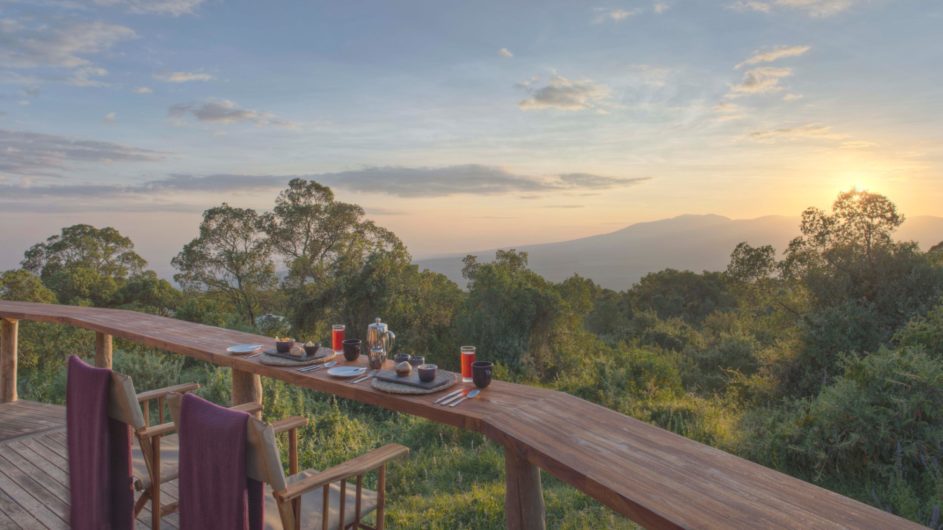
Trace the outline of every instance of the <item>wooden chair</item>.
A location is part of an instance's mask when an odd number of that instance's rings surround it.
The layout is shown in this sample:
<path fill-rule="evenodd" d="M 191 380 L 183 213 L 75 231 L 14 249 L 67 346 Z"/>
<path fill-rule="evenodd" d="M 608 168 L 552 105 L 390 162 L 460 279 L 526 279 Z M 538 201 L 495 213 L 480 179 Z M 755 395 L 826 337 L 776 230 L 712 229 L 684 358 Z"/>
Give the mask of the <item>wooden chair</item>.
<path fill-rule="evenodd" d="M 308 470 L 298 472 L 298 455 L 297 430 L 307 425 L 307 419 L 295 415 L 269 424 L 250 416 L 247 427 L 247 475 L 266 484 L 271 489 L 278 516 L 267 512 L 265 518 L 266 527 L 281 528 L 289 530 L 301 530 L 301 520 L 320 520 L 322 529 L 384 530 L 386 463 L 409 453 L 409 449 L 399 444 L 389 444 L 324 471 Z M 289 476 L 285 475 L 276 441 L 276 435 L 285 432 L 288 436 Z M 182 394 L 170 394 L 168 401 L 173 419 L 178 422 Z M 377 471 L 377 492 L 363 488 L 364 475 Z M 374 528 L 363 523 L 363 517 L 376 511 Z M 355 484 L 353 497 L 346 494 L 349 480 Z"/>
<path fill-rule="evenodd" d="M 165 401 L 168 395 L 174 394 L 178 395 L 198 389 L 200 385 L 196 383 L 186 383 L 136 394 L 131 377 L 112 371 L 109 417 L 130 425 L 140 447 L 145 467 L 145 476 L 135 478 L 134 486 L 137 491 L 141 493 L 134 505 L 135 518 L 149 501 L 151 509 L 151 527 L 156 530 L 160 528 L 161 517 L 176 512 L 178 503 L 174 502 L 161 504 L 161 485 L 176 479 L 178 475 L 176 464 L 161 466 L 161 439 L 174 433 L 176 429 L 174 422 L 164 422 Z M 257 403 L 249 403 L 232 408 L 252 413 L 260 411 L 262 406 Z M 152 425 L 150 419 L 150 403 L 157 402 L 157 425 Z"/>

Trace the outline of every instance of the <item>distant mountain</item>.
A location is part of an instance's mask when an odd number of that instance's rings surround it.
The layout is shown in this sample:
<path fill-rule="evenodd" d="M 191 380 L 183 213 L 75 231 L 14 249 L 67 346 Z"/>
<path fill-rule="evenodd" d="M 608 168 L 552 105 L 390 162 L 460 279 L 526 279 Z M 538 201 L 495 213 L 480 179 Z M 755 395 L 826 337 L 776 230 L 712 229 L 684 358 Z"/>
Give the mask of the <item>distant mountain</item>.
<path fill-rule="evenodd" d="M 781 253 L 789 241 L 798 234 L 799 219 L 795 217 L 769 216 L 744 220 L 736 220 L 717 215 L 685 215 L 658 221 L 634 224 L 615 232 L 562 242 L 512 247 L 528 253 L 530 268 L 550 280 L 560 281 L 576 273 L 610 289 L 625 290 L 646 274 L 668 268 L 697 271 L 725 269 L 734 246 L 743 241 L 755 246 L 771 244 Z M 897 233 L 898 239 L 918 241 L 925 250 L 943 239 L 943 217 L 921 216 L 908 219 Z M 464 254 L 418 260 L 418 266 L 443 273 L 463 286 L 461 271 Z M 492 260 L 496 252 L 492 250 L 468 252 L 483 261 Z"/>

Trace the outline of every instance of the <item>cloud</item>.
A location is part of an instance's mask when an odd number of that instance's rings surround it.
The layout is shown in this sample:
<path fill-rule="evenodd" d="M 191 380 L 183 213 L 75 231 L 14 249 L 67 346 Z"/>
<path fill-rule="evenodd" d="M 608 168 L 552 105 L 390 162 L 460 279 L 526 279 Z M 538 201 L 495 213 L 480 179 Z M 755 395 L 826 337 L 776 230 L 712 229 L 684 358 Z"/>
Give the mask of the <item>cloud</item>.
<path fill-rule="evenodd" d="M 103 121 L 108 124 L 113 124 L 116 120 L 117 116 L 117 112 L 109 112 L 104 116 Z"/>
<path fill-rule="evenodd" d="M 611 9 L 603 8 L 595 8 L 596 15 L 594 21 L 595 23 L 614 22 L 621 22 L 639 13 L 637 10 L 626 10 L 618 8 Z"/>
<path fill-rule="evenodd" d="M 802 99 L 804 96 L 800 94 L 792 93 L 790 93 L 783 96 L 783 101 L 788 102 L 796 101 Z"/>
<path fill-rule="evenodd" d="M 497 52 L 499 56 L 506 58 L 511 58 L 514 56 L 512 52 L 506 48 L 501 48 Z"/>
<path fill-rule="evenodd" d="M 149 87 L 145 86 L 141 86 L 133 89 L 134 94 L 149 94 L 153 93 L 153 89 Z"/>
<path fill-rule="evenodd" d="M 119 7 L 136 14 L 154 14 L 178 16 L 194 13 L 197 7 L 202 4 L 204 0 L 93 0 L 96 5 L 106 7 Z"/>
<path fill-rule="evenodd" d="M 818 140 L 839 141 L 846 140 L 847 136 L 832 131 L 831 127 L 820 124 L 807 124 L 799 126 L 750 132 L 749 138 L 764 143 L 785 142 L 792 142 L 810 140 Z"/>
<path fill-rule="evenodd" d="M 780 46 L 769 49 L 755 52 L 752 56 L 734 67 L 738 69 L 744 66 L 773 62 L 781 59 L 801 56 L 808 52 L 811 48 L 810 46 Z"/>
<path fill-rule="evenodd" d="M 59 177 L 61 171 L 76 163 L 144 162 L 161 160 L 165 153 L 107 142 L 81 140 L 55 135 L 0 129 L 0 151 L 3 155 L 0 159 L 0 175 L 23 177 Z"/>
<path fill-rule="evenodd" d="M 604 110 L 606 101 L 610 98 L 610 89 L 605 85 L 597 83 L 587 79 L 581 80 L 572 80 L 555 73 L 550 79 L 547 84 L 539 88 L 533 88 L 533 83 L 526 85 L 518 84 L 530 92 L 530 97 L 519 102 L 519 108 L 526 111 L 533 110 L 556 109 L 570 111 L 575 111 L 591 109 Z"/>
<path fill-rule="evenodd" d="M 82 66 L 73 70 L 72 75 L 65 81 L 70 85 L 82 87 L 94 87 L 105 86 L 108 84 L 93 78 L 98 77 L 105 77 L 109 72 L 104 68 L 93 66 Z"/>
<path fill-rule="evenodd" d="M 652 11 L 656 14 L 661 14 L 667 11 L 670 7 L 669 3 L 661 2 L 656 2 L 653 4 Z"/>
<path fill-rule="evenodd" d="M 744 109 L 740 106 L 729 102 L 721 102 L 714 106 L 713 110 L 716 114 L 716 121 L 732 121 L 742 119 L 745 117 Z"/>
<path fill-rule="evenodd" d="M 792 76 L 794 71 L 790 68 L 776 67 L 759 67 L 744 72 L 743 78 L 739 84 L 732 86 L 728 96 L 732 97 L 780 92 L 785 88 L 779 83 L 784 78 Z"/>
<path fill-rule="evenodd" d="M 69 23 L 24 21 L 7 18 L 0 21 L 0 62 L 5 68 L 18 69 L 29 69 L 52 68 L 75 70 L 70 82 L 81 84 L 91 82 L 91 77 L 107 74 L 105 70 L 94 66 L 89 57 L 109 50 L 118 43 L 137 37 L 136 33 L 128 27 L 102 22 L 77 22 Z"/>
<path fill-rule="evenodd" d="M 768 13 L 781 9 L 790 9 L 798 11 L 815 18 L 823 18 L 840 13 L 852 7 L 858 0 L 738 0 L 730 7 L 742 11 L 752 11 Z"/>
<path fill-rule="evenodd" d="M 181 119 L 189 116 L 201 122 L 226 124 L 245 123 L 250 123 L 260 126 L 270 126 L 293 127 L 297 124 L 276 118 L 273 114 L 239 107 L 235 102 L 223 99 L 213 99 L 200 103 L 182 103 L 171 106 L 168 111 L 169 117 Z"/>
<path fill-rule="evenodd" d="M 155 80 L 172 83 L 183 83 L 197 81 L 209 81 L 215 79 L 212 75 L 200 72 L 191 72 L 175 71 L 177 72 L 160 73 L 153 76 Z"/>

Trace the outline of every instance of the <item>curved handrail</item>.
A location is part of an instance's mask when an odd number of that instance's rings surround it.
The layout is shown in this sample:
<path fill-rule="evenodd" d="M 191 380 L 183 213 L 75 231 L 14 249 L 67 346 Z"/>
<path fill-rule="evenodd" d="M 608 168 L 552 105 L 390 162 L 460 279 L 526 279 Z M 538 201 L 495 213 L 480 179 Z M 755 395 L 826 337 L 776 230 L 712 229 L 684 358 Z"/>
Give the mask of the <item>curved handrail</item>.
<path fill-rule="evenodd" d="M 718 528 L 743 527 L 818 528 L 916 528 L 920 526 L 886 512 L 562 392 L 496 381 L 476 399 L 453 409 L 432 404 L 434 397 L 385 394 L 366 385 L 353 385 L 316 372 L 308 373 L 260 364 L 258 360 L 229 356 L 224 349 L 234 343 L 270 341 L 267 337 L 130 311 L 20 302 L 0 301 L 0 318 L 65 324 L 92 330 L 244 372 L 283 380 L 289 383 L 465 429 L 480 432 L 504 446 L 508 458 L 521 459 L 539 467 L 588 494 L 615 511 L 650 528 Z"/>

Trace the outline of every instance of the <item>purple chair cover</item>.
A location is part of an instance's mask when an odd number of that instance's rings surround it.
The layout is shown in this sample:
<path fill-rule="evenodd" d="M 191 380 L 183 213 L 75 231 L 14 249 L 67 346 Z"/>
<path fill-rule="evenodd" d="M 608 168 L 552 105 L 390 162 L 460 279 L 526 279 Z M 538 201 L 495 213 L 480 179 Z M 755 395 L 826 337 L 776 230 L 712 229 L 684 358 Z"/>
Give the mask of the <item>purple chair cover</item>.
<path fill-rule="evenodd" d="M 77 530 L 122 530 L 134 528 L 133 498 L 133 481 L 131 461 L 131 426 L 108 416 L 111 376 L 111 370 L 90 366 L 75 356 L 69 356 L 66 401 L 67 440 L 71 505 L 70 510 L 70 527 Z"/>
<path fill-rule="evenodd" d="M 247 477 L 246 464 L 247 426 L 248 414 L 221 407 L 190 394 L 185 394 L 182 398 L 179 422 L 179 517 L 181 530 L 261 530 L 263 526 L 263 484 Z"/>

